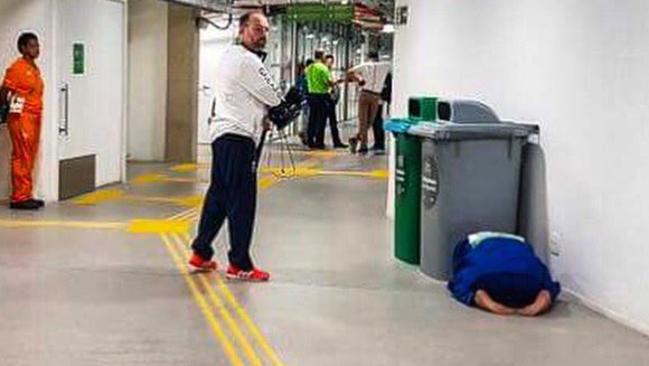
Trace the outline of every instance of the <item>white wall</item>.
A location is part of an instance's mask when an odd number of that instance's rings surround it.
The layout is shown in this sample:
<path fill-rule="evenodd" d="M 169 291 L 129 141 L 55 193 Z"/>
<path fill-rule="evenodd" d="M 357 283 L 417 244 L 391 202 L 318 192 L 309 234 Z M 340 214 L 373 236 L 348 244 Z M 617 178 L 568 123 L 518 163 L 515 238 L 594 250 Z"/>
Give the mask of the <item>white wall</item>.
<path fill-rule="evenodd" d="M 167 64 L 168 4 L 157 0 L 130 0 L 129 5 L 129 68 L 128 149 L 129 159 L 148 161 L 163 161 L 165 149 L 165 134 L 167 87 Z"/>
<path fill-rule="evenodd" d="M 226 30 L 220 30 L 210 26 L 200 31 L 199 68 L 199 88 L 204 88 L 199 92 L 198 99 L 198 143 L 203 144 L 207 144 L 211 143 L 207 121 L 210 115 L 213 95 L 216 85 L 216 66 L 219 59 L 225 49 L 234 42 L 238 28 L 236 21 Z M 216 19 L 217 24 L 226 24 L 222 19 Z"/>
<path fill-rule="evenodd" d="M 48 183 L 58 175 L 58 166 L 46 162 L 56 161 L 56 123 L 55 118 L 56 108 L 56 86 L 54 80 L 54 67 L 53 56 L 54 52 L 53 31 L 53 0 L 1 0 L 0 5 L 0 66 L 3 76 L 6 69 L 19 55 L 16 49 L 16 39 L 22 31 L 34 31 L 39 35 L 41 46 L 41 58 L 37 61 L 46 85 L 45 94 L 45 106 L 41 136 L 41 141 L 36 171 L 36 194 L 49 200 L 55 200 L 57 196 L 56 188 Z M 6 126 L 0 128 L 0 198 L 8 197 L 10 186 L 10 142 Z"/>
<path fill-rule="evenodd" d="M 609 315 L 649 333 L 649 246 L 646 239 L 649 215 L 646 187 L 649 180 L 649 100 L 649 3 L 645 0 L 594 1 L 566 0 L 497 0 L 481 1 L 459 0 L 399 0 L 397 4 L 410 6 L 408 25 L 397 28 L 395 50 L 395 115 L 406 115 L 406 96 L 420 94 L 478 98 L 489 104 L 505 119 L 541 122 L 541 139 L 546 155 L 550 229 L 559 246 L 561 256 L 553 258 L 553 270 L 563 285 Z"/>

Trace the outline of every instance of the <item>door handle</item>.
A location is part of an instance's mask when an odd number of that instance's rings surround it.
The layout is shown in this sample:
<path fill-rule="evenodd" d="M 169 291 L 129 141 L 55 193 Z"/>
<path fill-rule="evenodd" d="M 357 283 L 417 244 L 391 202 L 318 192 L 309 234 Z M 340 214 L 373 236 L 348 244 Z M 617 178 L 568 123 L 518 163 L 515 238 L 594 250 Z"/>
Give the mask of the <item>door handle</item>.
<path fill-rule="evenodd" d="M 69 83 L 62 83 L 59 89 L 60 95 L 60 114 L 59 123 L 58 127 L 59 135 L 68 137 L 69 133 Z"/>

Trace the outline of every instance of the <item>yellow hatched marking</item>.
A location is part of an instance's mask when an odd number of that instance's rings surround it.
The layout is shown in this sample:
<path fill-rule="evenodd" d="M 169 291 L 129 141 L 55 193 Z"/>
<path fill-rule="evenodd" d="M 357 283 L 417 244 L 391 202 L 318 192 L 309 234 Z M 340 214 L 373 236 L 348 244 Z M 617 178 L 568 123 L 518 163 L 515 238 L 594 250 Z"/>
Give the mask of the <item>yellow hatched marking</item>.
<path fill-rule="evenodd" d="M 284 364 L 269 343 L 247 312 L 240 304 L 221 278 L 217 276 L 215 279 L 217 286 L 228 302 L 235 310 L 237 314 L 246 326 L 251 334 L 259 345 L 269 358 L 273 366 L 284 366 Z M 181 233 L 185 245 L 183 246 L 187 247 L 191 239 L 186 231 L 185 233 Z"/>
<path fill-rule="evenodd" d="M 185 210 L 168 218 L 168 220 L 181 219 L 183 219 L 189 216 L 193 215 L 193 213 L 198 209 L 196 208 L 191 208 L 186 210 Z"/>
<path fill-rule="evenodd" d="M 192 196 L 175 198 L 171 197 L 140 196 L 133 195 L 123 196 L 123 200 L 132 201 L 152 202 L 159 203 L 166 203 L 183 206 L 190 207 L 195 207 L 201 204 L 203 199 L 202 196 Z"/>
<path fill-rule="evenodd" d="M 41 227 L 46 228 L 68 228 L 91 229 L 123 229 L 127 227 L 127 223 L 113 222 L 96 222 L 74 221 L 40 221 L 18 220 L 0 220 L 0 227 L 13 228 L 37 228 Z"/>
<path fill-rule="evenodd" d="M 187 232 L 189 229 L 189 221 L 185 220 L 170 220 L 162 219 L 158 220 L 152 219 L 136 219 L 131 221 L 127 228 L 128 232 L 141 234 L 146 233 L 178 233 Z"/>
<path fill-rule="evenodd" d="M 226 306 L 216 292 L 207 279 L 206 274 L 200 274 L 197 276 L 207 293 L 208 297 L 225 322 L 228 326 L 234 337 L 244 352 L 248 360 L 255 366 L 261 366 L 262 364 L 254 349 L 246 338 L 237 324 L 229 312 Z M 182 240 L 178 234 L 171 234 L 172 238 L 175 242 L 182 258 L 187 262 L 189 258 L 186 248 L 183 244 Z"/>
<path fill-rule="evenodd" d="M 160 235 L 168 251 L 172 257 L 179 271 L 182 275 L 188 286 L 196 303 L 199 307 L 204 317 L 210 326 L 212 332 L 222 347 L 226 356 L 232 365 L 237 366 L 245 366 L 235 349 L 232 343 L 226 335 L 221 326 L 220 322 L 212 312 L 207 301 L 201 293 L 197 285 L 189 273 L 175 247 L 165 233 Z"/>
<path fill-rule="evenodd" d="M 167 176 L 162 174 L 145 174 L 137 177 L 131 180 L 131 183 L 137 185 L 155 183 L 159 182 L 163 182 Z"/>
<path fill-rule="evenodd" d="M 120 189 L 104 189 L 80 196 L 80 197 L 74 199 L 73 202 L 80 205 L 94 205 L 103 202 L 120 199 L 124 195 L 124 191 Z"/>
<path fill-rule="evenodd" d="M 319 175 L 344 176 L 366 177 L 370 178 L 383 179 L 388 179 L 389 174 L 387 170 L 376 170 L 367 172 L 365 171 L 329 171 L 323 170 L 318 172 Z"/>
<path fill-rule="evenodd" d="M 176 165 L 170 168 L 172 171 L 181 173 L 186 172 L 193 172 L 197 170 L 198 168 L 198 164 L 190 163 L 186 163 L 188 164 L 182 164 Z"/>
<path fill-rule="evenodd" d="M 179 183 L 210 183 L 208 182 L 210 181 L 201 179 L 193 178 L 171 178 L 167 177 L 169 178 L 165 178 L 164 182 Z"/>

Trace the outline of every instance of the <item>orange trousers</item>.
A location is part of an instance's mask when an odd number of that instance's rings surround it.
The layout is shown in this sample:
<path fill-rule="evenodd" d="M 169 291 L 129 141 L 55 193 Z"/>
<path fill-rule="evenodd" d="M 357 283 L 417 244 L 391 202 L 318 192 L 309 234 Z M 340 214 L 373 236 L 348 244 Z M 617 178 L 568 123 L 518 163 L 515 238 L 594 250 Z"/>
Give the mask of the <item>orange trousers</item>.
<path fill-rule="evenodd" d="M 33 180 L 32 173 L 37 155 L 40 136 L 41 122 L 41 114 L 21 113 L 23 114 L 10 114 L 7 122 L 12 144 L 11 169 L 12 179 L 12 189 L 11 202 L 22 202 L 33 198 Z"/>

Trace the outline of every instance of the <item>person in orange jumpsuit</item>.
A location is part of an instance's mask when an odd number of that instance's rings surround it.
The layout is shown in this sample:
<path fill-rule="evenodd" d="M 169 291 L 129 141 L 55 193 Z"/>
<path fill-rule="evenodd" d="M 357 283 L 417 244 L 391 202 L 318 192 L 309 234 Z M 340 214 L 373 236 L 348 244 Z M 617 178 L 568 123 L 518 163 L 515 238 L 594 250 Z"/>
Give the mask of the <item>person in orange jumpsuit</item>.
<path fill-rule="evenodd" d="M 6 71 L 0 92 L 0 100 L 9 102 L 9 111 L 7 122 L 12 144 L 11 169 L 12 179 L 12 190 L 10 208 L 14 209 L 35 210 L 44 206 L 44 202 L 33 198 L 33 179 L 32 174 L 38 149 L 42 119 L 44 83 L 41 77 L 40 71 L 35 62 L 40 53 L 38 37 L 32 33 L 22 33 L 18 40 L 18 49 L 22 56 L 13 63 Z"/>

